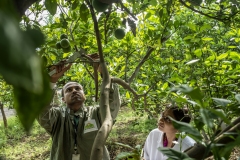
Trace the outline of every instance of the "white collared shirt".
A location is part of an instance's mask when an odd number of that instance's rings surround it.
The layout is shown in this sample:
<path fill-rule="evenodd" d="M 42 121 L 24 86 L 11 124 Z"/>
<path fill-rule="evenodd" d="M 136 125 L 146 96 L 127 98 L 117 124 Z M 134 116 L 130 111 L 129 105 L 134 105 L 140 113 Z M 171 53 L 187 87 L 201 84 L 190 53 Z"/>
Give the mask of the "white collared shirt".
<path fill-rule="evenodd" d="M 144 147 L 144 159 L 147 160 L 165 160 L 169 157 L 166 156 L 158 150 L 159 147 L 163 147 L 163 132 L 157 128 L 153 130 L 149 133 L 149 134 L 146 140 Z M 181 151 L 182 152 L 192 146 L 196 143 L 193 139 L 188 136 L 187 135 L 184 139 L 178 138 L 178 143 L 174 145 L 173 149 L 177 151 Z"/>

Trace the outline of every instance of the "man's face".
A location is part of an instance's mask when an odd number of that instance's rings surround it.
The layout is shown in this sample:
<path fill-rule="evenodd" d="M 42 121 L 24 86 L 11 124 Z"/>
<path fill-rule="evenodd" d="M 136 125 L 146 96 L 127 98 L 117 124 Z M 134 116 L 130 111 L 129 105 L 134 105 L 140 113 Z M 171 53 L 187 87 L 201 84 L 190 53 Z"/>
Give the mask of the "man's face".
<path fill-rule="evenodd" d="M 83 87 L 79 84 L 76 82 L 70 82 L 66 84 L 65 85 L 63 88 L 63 96 L 62 100 L 68 105 L 66 106 L 71 106 L 77 104 L 82 105 L 83 103 L 86 99 L 83 89 Z"/>

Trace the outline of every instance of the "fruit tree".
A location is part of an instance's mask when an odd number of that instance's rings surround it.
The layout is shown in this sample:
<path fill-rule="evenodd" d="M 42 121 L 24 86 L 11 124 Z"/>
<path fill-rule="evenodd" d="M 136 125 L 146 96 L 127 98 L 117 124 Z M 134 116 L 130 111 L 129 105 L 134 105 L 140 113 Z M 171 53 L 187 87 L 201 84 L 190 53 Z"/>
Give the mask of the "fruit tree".
<path fill-rule="evenodd" d="M 162 151 L 169 155 L 173 154 L 177 157 L 188 156 L 199 159 L 213 155 L 219 159 L 229 157 L 229 153 L 233 147 L 240 143 L 240 138 L 237 134 L 230 134 L 231 138 L 224 136 L 227 131 L 235 133 L 239 131 L 239 110 L 240 96 L 239 91 L 240 33 L 239 12 L 240 2 L 233 0 L 207 1 L 197 0 L 105 0 L 13 0 L 1 0 L 0 5 L 0 33 L 2 37 L 0 43 L 2 57 L 0 61 L 0 73 L 6 82 L 13 86 L 16 110 L 24 127 L 29 130 L 35 117 L 41 112 L 43 106 L 48 103 L 51 92 L 48 83 L 47 67 L 72 55 L 81 49 L 85 50 L 87 54 L 75 61 L 71 69 L 61 80 L 58 84 L 60 86 L 69 80 L 80 81 L 86 89 L 87 96 L 100 95 L 100 100 L 101 115 L 104 120 L 101 130 L 96 138 L 92 152 L 92 159 L 102 159 L 102 148 L 111 130 L 112 124 L 108 101 L 110 83 L 114 82 L 120 85 L 123 103 L 129 106 L 139 115 L 144 111 L 148 113 L 150 117 L 157 117 L 166 103 L 176 103 L 180 106 L 187 105 L 195 119 L 192 125 L 174 123 L 180 131 L 185 131 L 199 143 L 184 154 L 171 152 L 167 150 Z M 100 63 L 103 72 L 102 79 L 96 75 L 96 63 Z M 94 53 L 99 53 L 99 61 L 94 61 L 90 55 Z M 229 125 L 224 131 L 219 127 L 223 123 Z M 90 97 L 86 103 L 91 104 L 95 103 Z M 42 99 L 41 103 L 36 103 L 38 99 Z M 102 85 L 98 92 L 98 84 Z M 221 147 L 222 143 L 226 147 Z"/>

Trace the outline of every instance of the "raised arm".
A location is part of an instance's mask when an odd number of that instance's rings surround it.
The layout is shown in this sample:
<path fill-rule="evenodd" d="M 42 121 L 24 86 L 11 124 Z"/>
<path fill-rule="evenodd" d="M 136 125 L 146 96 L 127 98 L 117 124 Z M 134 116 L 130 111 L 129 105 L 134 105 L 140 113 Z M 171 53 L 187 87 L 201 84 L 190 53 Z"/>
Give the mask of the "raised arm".
<path fill-rule="evenodd" d="M 39 123 L 47 132 L 51 134 L 52 133 L 52 129 L 54 125 L 57 120 L 59 114 L 60 114 L 59 110 L 52 108 L 52 106 L 50 103 L 49 105 L 45 107 L 41 114 L 39 115 L 38 119 L 37 119 Z M 51 71 L 55 69 L 56 69 L 56 73 L 52 75 L 51 74 L 50 80 L 51 86 L 53 90 L 52 98 L 54 96 L 55 90 L 55 84 L 58 80 L 58 79 L 62 77 L 67 70 L 70 69 L 71 65 L 67 65 L 67 66 L 64 65 L 64 61 L 63 61 L 59 63 L 58 64 L 51 67 L 50 70 Z"/>

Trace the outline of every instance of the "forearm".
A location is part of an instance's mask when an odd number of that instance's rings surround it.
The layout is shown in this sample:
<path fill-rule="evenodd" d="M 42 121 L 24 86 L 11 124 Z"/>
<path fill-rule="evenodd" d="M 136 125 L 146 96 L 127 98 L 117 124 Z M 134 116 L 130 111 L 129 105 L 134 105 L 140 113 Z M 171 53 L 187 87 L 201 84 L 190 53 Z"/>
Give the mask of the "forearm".
<path fill-rule="evenodd" d="M 51 132 L 52 124 L 51 119 L 52 115 L 51 117 L 52 113 L 53 115 L 52 106 L 50 102 L 47 106 L 45 106 L 43 110 L 37 118 L 37 120 L 41 126 L 47 130 L 49 132 Z M 51 85 L 52 91 L 52 99 L 53 99 L 55 92 L 55 84 L 52 83 Z"/>

